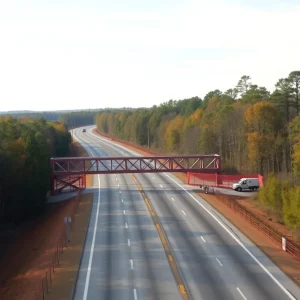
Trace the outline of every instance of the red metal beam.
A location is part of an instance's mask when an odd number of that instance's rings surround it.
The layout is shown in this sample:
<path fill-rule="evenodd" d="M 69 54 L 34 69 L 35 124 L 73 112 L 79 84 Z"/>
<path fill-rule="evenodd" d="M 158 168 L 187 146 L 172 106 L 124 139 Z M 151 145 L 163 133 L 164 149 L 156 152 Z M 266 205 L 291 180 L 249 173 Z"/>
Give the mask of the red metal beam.
<path fill-rule="evenodd" d="M 74 191 L 80 189 L 85 189 L 86 187 L 86 175 L 64 176 L 58 176 L 52 175 L 51 178 L 51 189 L 50 194 L 53 195 L 58 194 L 56 193 L 69 192 Z"/>
<path fill-rule="evenodd" d="M 89 174 L 105 174 L 128 173 L 145 173 L 168 172 L 189 172 L 214 173 L 220 172 L 221 168 L 221 159 L 220 155 L 190 155 L 186 156 L 151 156 L 141 157 L 137 156 L 133 157 L 80 157 L 58 158 L 52 158 L 51 163 L 52 177 L 61 176 Z"/>

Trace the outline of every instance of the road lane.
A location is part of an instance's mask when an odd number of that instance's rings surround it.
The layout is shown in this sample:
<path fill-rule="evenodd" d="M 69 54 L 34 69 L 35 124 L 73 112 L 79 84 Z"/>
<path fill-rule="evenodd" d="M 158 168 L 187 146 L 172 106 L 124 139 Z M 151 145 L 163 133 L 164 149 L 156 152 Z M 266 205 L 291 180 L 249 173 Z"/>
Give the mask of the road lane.
<path fill-rule="evenodd" d="M 171 244 L 177 246 L 177 251 L 175 251 L 175 258 L 178 251 L 184 256 L 187 248 L 191 248 L 191 255 L 185 258 L 182 263 L 182 268 L 184 277 L 188 283 L 188 287 L 192 294 L 197 296 L 195 299 L 202 297 L 204 299 L 217 299 L 222 293 L 225 300 L 226 294 L 231 291 L 227 299 L 234 299 L 241 296 L 236 293 L 236 287 L 239 287 L 246 295 L 250 295 L 252 299 L 285 299 L 285 295 L 269 277 L 244 251 L 219 225 L 211 220 L 207 214 L 203 214 L 195 201 L 192 201 L 184 191 L 178 189 L 170 184 L 168 185 L 168 180 L 162 177 L 161 179 L 166 188 L 159 198 L 149 196 L 156 210 L 163 212 L 161 218 L 165 218 L 167 213 L 164 210 L 168 211 L 169 216 L 175 216 L 174 222 L 169 221 L 163 225 L 168 236 Z M 213 274 L 213 277 L 207 276 L 207 280 L 212 279 L 209 285 L 210 289 L 205 287 L 206 281 L 202 281 L 199 272 L 200 267 L 204 268 L 207 264 L 207 269 L 205 274 Z M 143 185 L 147 193 L 152 194 L 156 187 L 150 181 L 146 179 Z M 216 263 L 216 258 L 221 258 L 225 267 L 221 269 Z M 168 201 L 169 196 L 178 198 L 176 204 Z M 180 213 L 183 209 L 186 213 L 187 217 L 183 217 Z M 220 287 L 220 294 L 215 294 Z M 198 267 L 194 267 L 197 262 L 199 263 Z M 202 294 L 204 290 L 207 290 L 206 294 Z M 195 283 L 195 278 L 199 279 Z M 184 236 L 187 236 L 183 242 Z M 149 187 L 148 193 L 147 183 Z M 190 274 L 193 270 L 194 274 Z"/>
<path fill-rule="evenodd" d="M 94 194 L 94 200 L 88 232 L 78 276 L 74 299 L 119 299 L 123 300 L 132 299 L 180 299 L 178 290 L 155 227 L 143 200 L 129 174 L 127 175 L 101 175 L 101 187 L 96 186 L 98 181 L 94 180 L 95 189 L 90 189 Z M 108 156 L 111 148 L 96 146 L 77 130 L 73 134 L 83 145 L 91 156 Z M 98 217 L 96 211 L 100 207 Z M 102 199 L 98 207 L 99 199 Z M 96 234 L 94 239 L 94 227 Z"/>
<path fill-rule="evenodd" d="M 134 257 L 135 265 L 135 279 L 138 297 L 140 299 L 167 299 L 171 300 L 176 299 L 180 299 L 174 279 L 169 267 L 165 252 L 164 252 L 155 227 L 143 200 L 141 200 L 141 195 L 136 186 L 131 176 L 125 175 L 119 175 L 121 184 L 123 190 L 122 195 L 123 202 L 126 209 L 129 230 L 128 233 L 130 240 L 132 255 Z"/>
<path fill-rule="evenodd" d="M 265 255 L 231 224 L 205 203 L 201 197 L 193 195 L 196 200 L 202 202 L 217 218 L 215 219 L 195 201 L 191 198 L 189 194 L 172 181 L 176 179 L 171 175 L 156 174 L 155 176 L 149 174 L 137 176 L 141 182 L 142 186 L 146 189 L 150 199 L 160 217 L 174 252 L 175 257 L 183 275 L 192 299 L 202 299 L 223 299 L 241 299 L 243 294 L 248 299 L 293 299 L 300 297 L 299 288 L 268 259 Z M 103 139 L 96 137 L 90 133 L 92 143 L 96 142 L 111 147 L 115 152 L 120 148 Z M 223 227 L 238 237 L 237 242 Z M 130 153 L 122 147 L 121 152 Z M 222 220 L 222 226 L 215 220 Z M 182 209 L 188 216 L 183 216 Z M 181 206 L 175 208 L 174 203 Z M 241 239 L 242 244 L 238 243 Z"/>
<path fill-rule="evenodd" d="M 177 205 L 169 200 L 167 194 L 168 190 L 164 191 L 157 191 L 155 185 L 145 176 L 137 176 L 159 217 L 162 225 L 167 235 L 172 248 L 173 254 L 185 280 L 189 294 L 192 295 L 191 299 L 239 299 L 238 295 L 234 293 L 232 288 L 224 286 L 224 282 L 226 278 L 226 273 L 220 274 L 221 270 L 217 270 L 217 265 L 203 244 L 203 240 L 201 240 L 201 235 L 207 234 L 206 229 L 196 230 L 186 221 L 191 218 L 189 212 L 186 212 L 187 216 L 182 213 L 182 204 Z"/>

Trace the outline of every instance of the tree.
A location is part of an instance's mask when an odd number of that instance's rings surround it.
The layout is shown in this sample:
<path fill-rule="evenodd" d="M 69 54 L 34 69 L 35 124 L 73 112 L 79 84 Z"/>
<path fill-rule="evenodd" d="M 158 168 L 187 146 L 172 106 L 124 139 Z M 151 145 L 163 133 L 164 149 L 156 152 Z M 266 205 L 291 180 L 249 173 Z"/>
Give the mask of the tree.
<path fill-rule="evenodd" d="M 242 97 L 245 93 L 246 94 L 249 89 L 251 85 L 251 81 L 250 83 L 251 77 L 246 75 L 245 75 L 243 76 L 242 76 L 240 80 L 239 80 L 237 85 L 236 88 L 237 90 L 240 94 Z"/>
<path fill-rule="evenodd" d="M 192 98 L 183 100 L 180 104 L 182 104 L 182 106 L 180 109 L 180 114 L 184 116 L 188 116 L 190 115 L 201 106 L 202 102 L 202 100 L 198 97 L 194 97 Z"/>
<path fill-rule="evenodd" d="M 0 118 L 0 222 L 19 222 L 30 218 L 39 214 L 43 209 L 46 194 L 49 188 L 49 181 L 50 173 L 49 160 L 51 156 L 55 156 L 66 155 L 71 141 L 67 126 L 59 122 L 48 122 L 44 119 L 38 119 L 30 120 L 25 118 L 15 119 L 10 117 L 8 118 Z"/>
<path fill-rule="evenodd" d="M 270 102 L 262 101 L 254 104 L 247 109 L 244 116 L 247 129 L 248 144 L 248 155 L 254 166 L 258 172 L 263 173 L 264 169 L 264 165 L 272 153 L 273 145 L 275 141 L 275 137 L 277 121 L 277 113 L 275 107 Z"/>
<path fill-rule="evenodd" d="M 251 85 L 249 88 L 242 97 L 241 100 L 244 103 L 248 103 L 252 104 L 256 102 L 267 100 L 268 100 L 270 96 L 270 92 L 264 87 L 259 87 L 256 85 Z"/>
<path fill-rule="evenodd" d="M 224 94 L 229 96 L 232 100 L 236 100 L 238 93 L 238 89 L 236 88 L 232 88 L 234 89 L 228 89 Z"/>
<path fill-rule="evenodd" d="M 203 104 L 205 108 L 211 98 L 215 97 L 216 98 L 220 98 L 222 94 L 223 93 L 219 90 L 217 89 L 213 91 L 211 91 L 205 95 L 205 97 L 203 99 Z"/>
<path fill-rule="evenodd" d="M 135 124 L 135 129 L 136 143 L 140 144 L 141 145 L 147 145 L 148 141 L 148 119 L 149 121 L 148 111 L 146 110 L 142 110 L 138 115 Z"/>
<path fill-rule="evenodd" d="M 296 104 L 299 99 L 299 71 L 290 72 L 289 79 L 280 79 L 276 85 L 276 90 L 271 94 L 265 87 L 252 84 L 250 76 L 245 75 L 240 78 L 236 87 L 229 89 L 224 93 L 217 89 L 208 92 L 203 99 L 196 97 L 177 100 L 170 100 L 148 109 L 109 109 L 101 111 L 96 118 L 98 131 L 123 139 L 132 141 L 145 146 L 147 142 L 147 136 L 149 130 L 150 144 L 153 150 L 177 153 L 219 153 L 222 157 L 222 165 L 240 172 L 270 172 L 285 173 L 285 175 L 292 170 L 291 158 L 296 164 L 298 152 L 296 139 L 293 140 L 293 152 L 292 150 L 288 124 L 296 115 Z"/>
<path fill-rule="evenodd" d="M 298 115 L 291 123 L 290 125 L 292 142 L 293 144 L 293 152 L 292 156 L 293 162 L 293 170 L 295 174 L 295 175 L 300 176 L 300 115 Z"/>
<path fill-rule="evenodd" d="M 176 118 L 169 122 L 165 132 L 166 150 L 169 152 L 173 152 L 177 150 L 177 151 L 181 148 L 180 146 L 181 136 L 183 128 L 184 121 L 183 117 L 179 115 Z"/>
<path fill-rule="evenodd" d="M 282 79 L 279 79 L 275 86 L 276 88 L 275 92 L 273 93 L 272 98 L 273 102 L 281 109 L 284 111 L 286 122 L 290 122 L 290 109 L 293 105 L 292 95 L 293 91 L 293 90 L 290 79 L 284 78 L 280 78 Z"/>
<path fill-rule="evenodd" d="M 275 176 L 276 175 L 272 173 L 268 175 L 267 181 L 265 185 L 259 192 L 259 201 L 264 205 L 272 209 L 275 214 L 277 219 L 281 222 L 283 215 L 283 203 L 282 190 L 283 186 Z"/>
<path fill-rule="evenodd" d="M 297 116 L 299 113 L 299 105 L 300 105 L 299 101 L 300 83 L 300 71 L 294 71 L 290 73 L 288 78 L 291 83 L 291 85 L 293 89 L 294 98 L 296 110 L 297 112 Z"/>

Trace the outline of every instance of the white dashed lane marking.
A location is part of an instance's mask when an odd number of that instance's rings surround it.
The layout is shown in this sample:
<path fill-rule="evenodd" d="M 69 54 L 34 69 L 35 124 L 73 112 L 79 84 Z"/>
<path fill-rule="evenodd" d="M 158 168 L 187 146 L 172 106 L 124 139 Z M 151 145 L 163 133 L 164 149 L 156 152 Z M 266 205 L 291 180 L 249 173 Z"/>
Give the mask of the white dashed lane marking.
<path fill-rule="evenodd" d="M 244 300 L 248 300 L 247 299 L 240 289 L 238 287 L 236 288 L 237 290 L 240 294 Z"/>
<path fill-rule="evenodd" d="M 219 259 L 217 257 L 216 259 L 217 261 L 220 265 L 221 266 L 223 266 Z"/>

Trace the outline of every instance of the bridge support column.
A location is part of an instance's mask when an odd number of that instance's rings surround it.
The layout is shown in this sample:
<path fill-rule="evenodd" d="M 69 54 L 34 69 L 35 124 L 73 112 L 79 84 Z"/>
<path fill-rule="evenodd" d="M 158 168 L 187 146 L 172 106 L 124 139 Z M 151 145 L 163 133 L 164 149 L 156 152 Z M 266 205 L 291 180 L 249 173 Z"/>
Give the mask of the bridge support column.
<path fill-rule="evenodd" d="M 84 174 L 80 175 L 72 175 L 60 177 L 58 176 L 51 176 L 51 180 L 50 195 L 53 196 L 61 193 L 72 192 L 78 190 L 82 190 L 86 188 L 86 176 L 87 175 Z"/>

